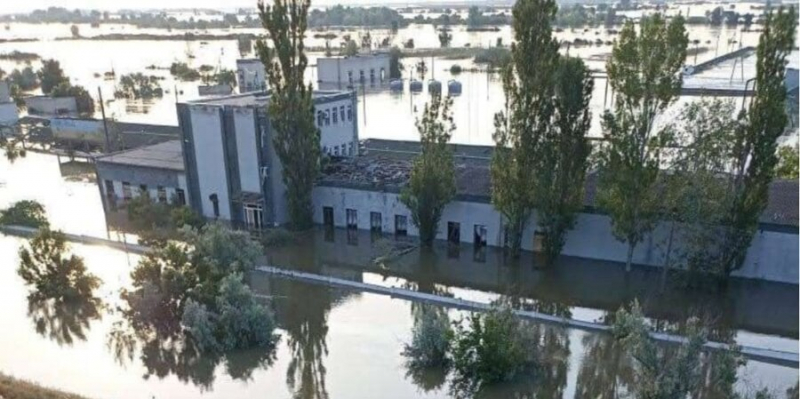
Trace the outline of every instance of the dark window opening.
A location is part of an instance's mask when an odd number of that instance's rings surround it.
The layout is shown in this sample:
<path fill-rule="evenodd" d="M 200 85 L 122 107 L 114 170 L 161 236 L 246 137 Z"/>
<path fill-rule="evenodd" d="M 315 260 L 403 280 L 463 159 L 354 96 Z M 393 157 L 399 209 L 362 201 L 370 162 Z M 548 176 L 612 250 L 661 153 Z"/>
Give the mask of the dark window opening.
<path fill-rule="evenodd" d="M 219 202 L 217 194 L 212 194 L 208 197 L 212 203 L 214 217 L 218 217 L 220 216 L 219 209 Z"/>
<path fill-rule="evenodd" d="M 458 245 L 460 242 L 460 223 L 456 222 L 448 222 L 448 243 Z"/>
<path fill-rule="evenodd" d="M 345 108 L 344 106 L 340 106 L 340 118 L 343 123 L 346 119 L 346 115 Z"/>
<path fill-rule="evenodd" d="M 357 229 L 358 227 L 357 216 L 357 211 L 353 209 L 346 209 L 346 225 L 348 229 Z"/>
<path fill-rule="evenodd" d="M 186 200 L 185 191 L 182 189 L 178 188 L 176 190 L 177 204 L 181 206 L 187 205 L 186 204 Z"/>
<path fill-rule="evenodd" d="M 124 200 L 129 200 L 132 198 L 132 194 L 131 187 L 129 182 L 122 182 L 122 192 Z"/>
<path fill-rule="evenodd" d="M 333 225 L 325 225 L 324 228 L 324 241 L 329 242 L 334 242 L 334 229 Z"/>
<path fill-rule="evenodd" d="M 485 226 L 476 224 L 474 227 L 474 233 L 473 242 L 476 247 L 483 247 L 487 245 L 487 230 Z"/>
<path fill-rule="evenodd" d="M 372 232 L 381 232 L 382 230 L 382 216 L 380 212 L 371 212 L 370 215 L 370 228 Z"/>
<path fill-rule="evenodd" d="M 142 184 L 139 186 L 140 190 L 140 195 L 148 195 L 149 197 L 148 186 L 144 184 L 143 184 Z"/>
<path fill-rule="evenodd" d="M 167 194 L 166 190 L 163 186 L 159 186 L 157 187 L 158 201 L 161 203 L 166 203 L 167 201 Z"/>
<path fill-rule="evenodd" d="M 326 226 L 334 226 L 334 219 L 333 208 L 331 207 L 325 206 L 327 207 L 323 207 L 323 224 Z"/>
<path fill-rule="evenodd" d="M 406 236 L 407 234 L 407 217 L 402 215 L 395 215 L 395 235 L 400 236 Z"/>
<path fill-rule="evenodd" d="M 248 228 L 253 229 L 259 230 L 263 227 L 262 220 L 263 213 L 262 208 L 260 204 L 244 204 L 245 222 Z"/>
<path fill-rule="evenodd" d="M 114 184 L 113 186 L 113 181 L 109 180 L 105 180 L 104 183 L 105 185 L 106 195 L 110 197 L 114 195 L 115 193 Z"/>
<path fill-rule="evenodd" d="M 352 229 L 347 229 L 347 243 L 348 245 L 357 246 L 358 244 L 358 236 L 359 232 L 355 229 L 350 228 Z"/>

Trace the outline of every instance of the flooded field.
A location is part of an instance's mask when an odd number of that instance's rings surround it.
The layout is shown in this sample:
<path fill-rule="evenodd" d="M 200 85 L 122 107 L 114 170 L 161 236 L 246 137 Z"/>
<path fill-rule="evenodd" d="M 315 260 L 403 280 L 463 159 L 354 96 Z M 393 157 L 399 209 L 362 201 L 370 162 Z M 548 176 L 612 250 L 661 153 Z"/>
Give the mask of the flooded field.
<path fill-rule="evenodd" d="M 0 301 L 4 301 L 0 364 L 2 372 L 93 397 L 140 398 L 244 397 L 299 398 L 450 398 L 449 374 L 440 369 L 416 374 L 408 370 L 401 350 L 410 339 L 416 303 L 370 294 L 341 290 L 274 278 L 254 271 L 249 277 L 250 285 L 275 313 L 280 337 L 278 346 L 204 357 L 188 351 L 174 341 L 148 339 L 120 327 L 119 290 L 130 285 L 130 272 L 140 256 L 102 247 L 73 244 L 73 252 L 85 258 L 88 269 L 104 280 L 97 292 L 103 304 L 88 308 L 55 308 L 28 299 L 26 286 L 16 272 L 21 238 L 0 235 Z M 796 352 L 798 341 L 797 286 L 735 279 L 723 295 L 691 293 L 670 282 L 662 290 L 657 270 L 637 269 L 627 277 L 619 264 L 566 258 L 550 269 L 541 269 L 530 255 L 516 264 L 505 263 L 500 252 L 463 246 L 455 250 L 439 247 L 432 252 L 413 251 L 391 262 L 376 264 L 371 260 L 381 249 L 370 232 L 326 231 L 319 228 L 292 246 L 265 250 L 264 263 L 364 282 L 488 302 L 503 298 L 522 307 L 582 320 L 603 322 L 617 307 L 636 298 L 643 304 L 645 314 L 658 329 L 669 330 L 690 314 L 712 321 L 714 337 L 733 337 L 741 344 Z M 546 367 L 521 381 L 482 392 L 480 397 L 613 398 L 624 394 L 631 383 L 631 367 L 609 336 L 531 323 L 542 338 L 542 359 Z M 0 159 L 0 209 L 19 199 L 35 199 L 46 205 L 52 225 L 68 232 L 114 238 L 117 234 L 108 231 L 96 184 L 74 167 L 60 166 L 55 156 L 32 153 L 12 164 Z M 738 390 L 748 393 L 765 385 L 780 392 L 797 383 L 797 369 L 752 361 L 739 370 Z M 719 398 L 718 387 L 708 385 L 703 397 Z M 458 320 L 465 313 L 448 309 L 450 320 Z M 137 337 L 131 351 L 122 338 Z"/>

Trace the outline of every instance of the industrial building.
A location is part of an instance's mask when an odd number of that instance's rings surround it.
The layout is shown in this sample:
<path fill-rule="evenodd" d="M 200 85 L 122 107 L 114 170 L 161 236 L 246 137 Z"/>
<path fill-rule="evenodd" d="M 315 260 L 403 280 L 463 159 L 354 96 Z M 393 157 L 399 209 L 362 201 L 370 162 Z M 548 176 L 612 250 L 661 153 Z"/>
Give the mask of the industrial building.
<path fill-rule="evenodd" d="M 354 84 L 375 84 L 388 81 L 390 69 L 390 54 L 383 52 L 376 52 L 368 54 L 360 54 L 353 56 L 343 56 L 321 57 L 317 59 L 317 80 L 320 85 L 326 87 L 334 86 L 338 88 L 342 88 L 350 86 Z"/>
<path fill-rule="evenodd" d="M 257 229 L 287 222 L 285 188 L 282 178 L 282 166 L 273 147 L 273 132 L 270 126 L 267 110 L 270 96 L 266 91 L 187 102 L 178 104 L 179 123 L 183 134 L 183 151 L 191 206 L 206 217 L 230 221 L 234 225 Z M 314 91 L 313 97 L 323 153 L 336 157 L 354 157 L 358 150 L 357 98 L 354 92 L 330 91 Z"/>
<path fill-rule="evenodd" d="M 9 86 L 7 81 L 0 81 L 0 127 L 14 125 L 19 119 L 17 106 L 12 98 L 11 99 Z"/>
<path fill-rule="evenodd" d="M 237 70 L 236 75 L 240 94 L 243 93 L 257 92 L 266 90 L 266 71 L 264 66 L 260 59 L 240 59 L 236 61 Z"/>

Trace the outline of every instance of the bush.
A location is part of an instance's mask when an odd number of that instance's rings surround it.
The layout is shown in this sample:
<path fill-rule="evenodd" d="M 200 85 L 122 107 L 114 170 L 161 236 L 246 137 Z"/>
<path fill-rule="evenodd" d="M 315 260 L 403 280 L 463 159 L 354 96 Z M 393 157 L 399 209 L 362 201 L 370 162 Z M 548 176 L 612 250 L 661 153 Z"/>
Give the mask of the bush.
<path fill-rule="evenodd" d="M 77 111 L 81 114 L 91 116 L 94 114 L 95 110 L 94 100 L 85 88 L 81 86 L 73 86 L 68 82 L 63 82 L 54 88 L 51 94 L 54 97 L 74 97 L 76 101 Z"/>
<path fill-rule="evenodd" d="M 776 167 L 776 178 L 785 179 L 798 180 L 798 170 L 800 161 L 800 157 L 798 155 L 798 148 L 791 146 L 781 146 L 778 151 L 778 163 Z"/>
<path fill-rule="evenodd" d="M 486 64 L 490 68 L 503 68 L 511 62 L 511 54 L 509 50 L 505 48 L 495 47 L 484 49 L 474 57 L 474 62 L 477 64 Z"/>
<path fill-rule="evenodd" d="M 50 298 L 61 299 L 84 298 L 91 297 L 93 292 L 101 283 L 100 279 L 87 271 L 83 259 L 74 255 L 67 256 L 66 236 L 62 233 L 43 227 L 29 242 L 27 247 L 23 246 L 19 250 L 20 264 L 18 270 L 19 276 L 29 285 L 36 287 L 37 293 Z"/>
<path fill-rule="evenodd" d="M 296 241 L 296 236 L 291 232 L 285 229 L 279 228 L 274 229 L 270 229 L 265 231 L 262 237 L 261 241 L 264 246 L 269 247 L 280 247 L 292 244 Z"/>
<path fill-rule="evenodd" d="M 43 205 L 35 201 L 29 200 L 23 200 L 15 203 L 10 207 L 4 210 L 0 210 L 0 225 L 14 225 L 35 228 L 48 227 L 50 222 L 47 219 L 45 210 Z"/>
<path fill-rule="evenodd" d="M 200 72 L 196 70 L 191 68 L 185 63 L 174 62 L 170 67 L 170 72 L 172 76 L 181 81 L 194 81 L 199 80 L 201 76 Z"/>
<path fill-rule="evenodd" d="M 175 207 L 171 210 L 170 215 L 171 222 L 174 227 L 179 229 L 188 226 L 196 229 L 201 227 L 205 224 L 205 219 L 200 214 L 189 207 L 184 205 Z"/>
<path fill-rule="evenodd" d="M 521 321 L 517 320 L 509 308 L 496 308 L 484 314 L 472 314 L 468 319 L 469 328 L 465 328 L 461 323 L 457 324 L 452 345 L 452 356 L 455 375 L 453 381 L 454 390 L 467 393 L 476 392 L 487 386 L 512 380 L 520 374 L 533 368 L 537 363 L 536 357 L 538 344 L 531 336 L 529 329 Z"/>
<path fill-rule="evenodd" d="M 460 65 L 456 64 L 453 64 L 450 69 L 450 73 L 456 75 L 454 74 L 459 74 L 462 72 L 462 68 Z"/>
<path fill-rule="evenodd" d="M 453 334 L 448 315 L 444 309 L 428 305 L 423 305 L 415 316 L 411 343 L 406 345 L 403 354 L 408 359 L 408 368 L 423 368 L 447 366 L 449 362 L 448 355 Z"/>

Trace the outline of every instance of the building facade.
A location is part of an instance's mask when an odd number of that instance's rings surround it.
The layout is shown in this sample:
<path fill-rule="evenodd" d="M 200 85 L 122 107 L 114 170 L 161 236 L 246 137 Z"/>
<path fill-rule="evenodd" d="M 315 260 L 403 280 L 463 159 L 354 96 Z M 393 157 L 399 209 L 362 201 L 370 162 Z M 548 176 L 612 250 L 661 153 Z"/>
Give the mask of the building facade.
<path fill-rule="evenodd" d="M 264 66 L 260 59 L 240 59 L 236 61 L 237 67 L 237 78 L 239 90 L 240 93 L 244 93 L 257 92 L 266 90 L 266 71 Z"/>
<path fill-rule="evenodd" d="M 11 97 L 8 82 L 6 81 L 0 81 L 0 127 L 14 125 L 19 119 L 17 106 Z"/>
<path fill-rule="evenodd" d="M 387 53 L 373 53 L 363 55 L 349 56 L 321 57 L 317 59 L 317 79 L 320 84 L 328 86 L 334 85 L 340 88 L 351 86 L 355 84 L 376 84 L 382 82 L 388 81 L 390 69 L 390 55 Z"/>
<path fill-rule="evenodd" d="M 267 110 L 269 94 L 260 92 L 182 103 L 178 104 L 179 123 L 183 134 L 183 154 L 192 207 L 205 217 L 230 221 L 233 225 L 256 229 L 289 222 L 282 173 L 283 168 L 273 146 L 273 131 L 270 125 Z M 322 151 L 333 156 L 355 156 L 358 150 L 357 99 L 354 92 L 318 91 L 313 93 L 317 125 L 320 130 Z"/>

